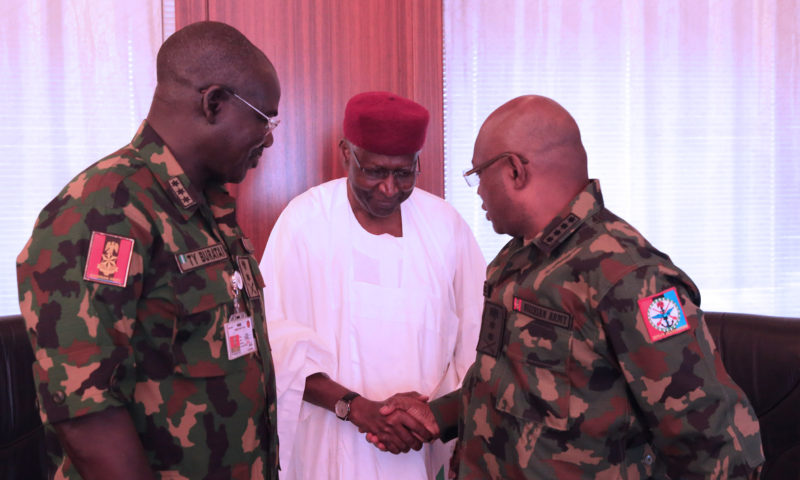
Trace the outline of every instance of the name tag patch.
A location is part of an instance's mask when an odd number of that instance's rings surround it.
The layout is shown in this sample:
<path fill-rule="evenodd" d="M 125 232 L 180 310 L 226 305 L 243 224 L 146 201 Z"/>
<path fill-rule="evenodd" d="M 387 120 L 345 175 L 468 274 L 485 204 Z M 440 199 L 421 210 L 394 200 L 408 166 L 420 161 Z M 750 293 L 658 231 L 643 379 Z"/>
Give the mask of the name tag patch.
<path fill-rule="evenodd" d="M 204 266 L 210 264 L 225 260 L 229 258 L 226 249 L 220 244 L 214 244 L 214 245 L 200 249 L 175 255 L 175 259 L 181 272 L 184 273 Z"/>
<path fill-rule="evenodd" d="M 486 300 L 484 304 L 483 314 L 479 338 L 476 350 L 481 353 L 495 357 L 497 357 L 501 350 L 503 345 L 506 316 L 506 310 L 504 306 L 496 304 Z"/>
<path fill-rule="evenodd" d="M 682 309 L 675 286 L 657 294 L 638 300 L 638 305 L 650 338 L 651 342 L 656 342 L 690 329 Z"/>
<path fill-rule="evenodd" d="M 134 243 L 134 239 L 93 231 L 91 236 L 89 250 L 83 278 L 89 281 L 123 287 L 126 286 L 130 262 Z"/>
<path fill-rule="evenodd" d="M 573 316 L 570 314 L 538 305 L 516 296 L 513 299 L 513 310 L 539 321 L 547 323 L 560 327 L 570 329 L 572 325 Z"/>

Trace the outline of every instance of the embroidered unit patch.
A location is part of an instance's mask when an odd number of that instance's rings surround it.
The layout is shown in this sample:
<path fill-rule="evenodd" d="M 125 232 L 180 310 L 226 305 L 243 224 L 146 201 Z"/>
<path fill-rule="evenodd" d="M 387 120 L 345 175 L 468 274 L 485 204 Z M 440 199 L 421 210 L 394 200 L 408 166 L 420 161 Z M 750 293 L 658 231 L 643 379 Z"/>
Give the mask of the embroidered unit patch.
<path fill-rule="evenodd" d="M 130 262 L 134 243 L 134 239 L 93 231 L 92 234 L 83 279 L 90 281 L 123 287 L 126 286 Z"/>
<path fill-rule="evenodd" d="M 688 330 L 689 326 L 681 307 L 681 303 L 678 297 L 676 289 L 673 287 L 662 292 L 639 300 L 638 305 L 646 326 L 651 342 L 656 342 L 677 334 L 684 331 Z"/>

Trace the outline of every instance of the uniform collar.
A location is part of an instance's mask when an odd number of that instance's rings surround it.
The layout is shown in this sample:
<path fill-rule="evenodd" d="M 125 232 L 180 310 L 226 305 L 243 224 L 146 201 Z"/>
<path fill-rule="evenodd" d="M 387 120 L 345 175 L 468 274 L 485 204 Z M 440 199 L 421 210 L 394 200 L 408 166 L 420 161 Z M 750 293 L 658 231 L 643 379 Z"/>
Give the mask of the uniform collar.
<path fill-rule="evenodd" d="M 145 162 L 157 181 L 166 192 L 181 214 L 187 219 L 194 214 L 199 204 L 205 202 L 205 197 L 192 183 L 172 153 L 161 138 L 145 119 L 140 126 L 131 143 Z"/>
<path fill-rule="evenodd" d="M 545 229 L 531 240 L 526 240 L 521 237 L 515 237 L 505 245 L 487 268 L 487 281 L 484 286 L 484 294 L 487 298 L 491 297 L 493 285 L 498 284 L 511 275 L 516 274 L 524 275 L 526 271 L 536 266 L 542 251 L 547 256 L 557 247 L 562 244 L 589 218 L 604 207 L 603 201 L 598 180 L 590 180 L 581 192 L 576 195 L 559 215 L 552 219 Z"/>
<path fill-rule="evenodd" d="M 603 199 L 600 187 L 599 180 L 591 179 L 580 193 L 575 196 L 560 214 L 553 218 L 543 230 L 530 241 L 547 255 L 560 245 L 589 218 L 604 207 Z"/>

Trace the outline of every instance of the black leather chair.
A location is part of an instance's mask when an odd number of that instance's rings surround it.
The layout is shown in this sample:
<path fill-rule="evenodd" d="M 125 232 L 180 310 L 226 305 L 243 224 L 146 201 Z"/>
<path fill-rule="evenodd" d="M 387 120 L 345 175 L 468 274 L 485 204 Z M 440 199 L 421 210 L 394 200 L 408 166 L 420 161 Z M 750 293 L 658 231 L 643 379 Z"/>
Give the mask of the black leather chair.
<path fill-rule="evenodd" d="M 773 317 L 747 314 L 707 312 L 705 316 L 706 322 L 720 352 L 727 371 L 732 378 L 744 391 L 758 416 L 766 460 L 761 475 L 761 480 L 800 480 L 800 318 Z"/>
<path fill-rule="evenodd" d="M 0 317 L 0 480 L 35 480 L 47 478 L 48 462 L 45 445 L 45 436 L 39 415 L 33 381 L 32 371 L 33 355 L 22 317 L 16 314 L 15 316 Z"/>
<path fill-rule="evenodd" d="M 800 318 L 783 318 L 744 314 L 706 312 L 705 317 L 709 330 L 714 338 L 728 372 L 749 398 L 759 419 L 766 461 L 762 471 L 761 480 L 800 480 Z M 46 438 L 38 413 L 31 368 L 33 357 L 22 316 L 0 317 L 0 454 L 0 480 L 43 480 L 53 468 L 46 454 L 46 444 L 59 448 L 52 437 Z"/>

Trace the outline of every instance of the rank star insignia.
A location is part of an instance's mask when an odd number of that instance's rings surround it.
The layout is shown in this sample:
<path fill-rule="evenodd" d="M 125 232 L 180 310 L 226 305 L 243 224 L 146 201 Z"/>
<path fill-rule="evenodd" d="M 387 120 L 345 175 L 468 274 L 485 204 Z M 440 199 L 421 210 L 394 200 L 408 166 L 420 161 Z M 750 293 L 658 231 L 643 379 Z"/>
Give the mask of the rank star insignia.
<path fill-rule="evenodd" d="M 681 307 L 681 303 L 678 297 L 676 288 L 673 287 L 662 292 L 639 300 L 638 304 L 648 332 L 651 342 L 659 341 L 682 332 L 688 330 L 689 326 Z"/>
<path fill-rule="evenodd" d="M 255 298 L 259 296 L 261 289 L 257 287 L 249 261 L 248 257 L 242 256 L 238 256 L 236 260 L 243 277 L 244 277 L 244 285 L 247 293 L 250 298 Z"/>
<path fill-rule="evenodd" d="M 172 191 L 172 192 L 179 201 L 184 208 L 192 207 L 196 203 L 189 193 L 186 190 L 181 180 L 177 177 L 171 177 L 168 183 Z"/>

